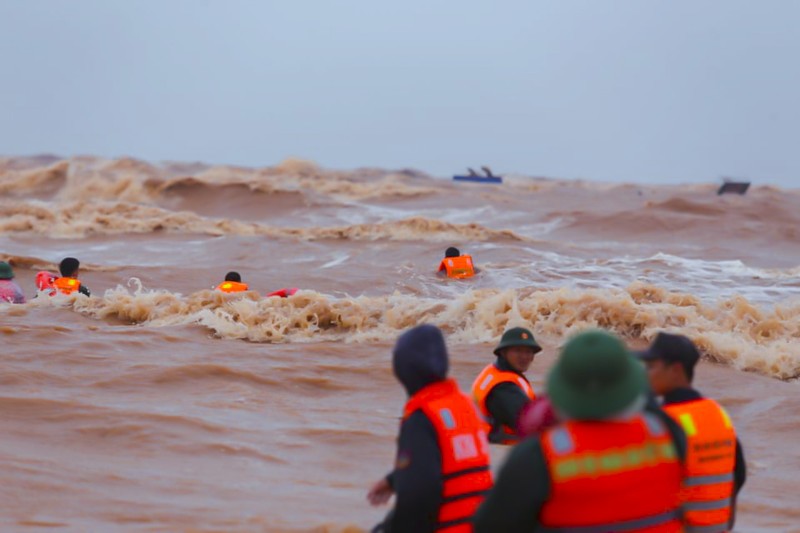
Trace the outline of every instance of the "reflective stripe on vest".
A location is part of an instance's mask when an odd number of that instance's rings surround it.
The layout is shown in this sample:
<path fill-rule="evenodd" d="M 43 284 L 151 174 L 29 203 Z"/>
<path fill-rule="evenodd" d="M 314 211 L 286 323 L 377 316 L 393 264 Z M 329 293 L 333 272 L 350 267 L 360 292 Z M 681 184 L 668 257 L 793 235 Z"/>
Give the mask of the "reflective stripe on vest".
<path fill-rule="evenodd" d="M 226 281 L 217 286 L 217 290 L 228 293 L 241 292 L 249 290 L 248 285 L 244 283 L 230 281 Z"/>
<path fill-rule="evenodd" d="M 513 444 L 519 440 L 515 429 L 495 422 L 486 404 L 488 396 L 494 387 L 502 383 L 511 382 L 519 386 L 530 400 L 535 399 L 535 394 L 532 387 L 525 377 L 515 372 L 499 370 L 494 364 L 489 364 L 482 370 L 473 383 L 471 391 L 474 400 L 485 422 L 485 430 L 489 435 L 490 443 Z"/>
<path fill-rule="evenodd" d="M 635 531 L 664 525 L 680 519 L 680 511 L 671 511 L 665 513 L 640 519 L 603 525 L 557 528 L 547 528 L 536 530 L 545 533 L 597 533 L 622 532 Z"/>
<path fill-rule="evenodd" d="M 447 379 L 427 386 L 410 398 L 404 409 L 404 420 L 419 409 L 424 413 L 435 429 L 442 461 L 442 500 L 437 519 L 437 531 L 448 533 L 468 533 L 472 531 L 471 518 L 492 485 L 492 477 L 487 439 L 477 412 L 471 400 L 460 391 L 455 381 Z"/>
<path fill-rule="evenodd" d="M 78 279 L 69 277 L 58 277 L 53 282 L 53 286 L 58 289 L 59 292 L 69 295 L 75 291 L 80 289 L 81 283 Z"/>
<path fill-rule="evenodd" d="M 688 487 L 692 486 L 705 485 L 719 483 L 734 482 L 734 476 L 732 472 L 728 474 L 701 476 L 696 476 L 687 478 L 684 485 Z"/>
<path fill-rule="evenodd" d="M 611 531 L 627 531 L 669 533 L 681 531 L 680 512 L 680 494 L 682 470 L 672 438 L 662 422 L 651 414 L 640 414 L 628 421 L 570 421 L 545 431 L 539 439 L 547 465 L 551 484 L 550 497 L 541 508 L 538 520 L 544 531 L 586 533 L 603 533 Z"/>
<path fill-rule="evenodd" d="M 686 533 L 727 533 L 728 529 L 728 525 L 726 524 L 722 525 L 718 524 L 717 525 L 703 526 L 685 526 L 684 531 Z"/>
<path fill-rule="evenodd" d="M 697 510 L 699 511 L 725 509 L 731 505 L 731 501 L 728 497 L 724 499 L 695 502 L 687 502 L 683 504 L 684 509 L 690 511 Z"/>
<path fill-rule="evenodd" d="M 706 397 L 692 401 L 665 405 L 664 410 L 683 427 L 687 437 L 686 477 L 683 490 L 684 521 L 688 528 L 712 528 L 707 531 L 726 531 L 731 517 L 734 480 L 736 437 L 730 418 L 721 406 Z"/>
<path fill-rule="evenodd" d="M 440 264 L 439 271 L 444 270 L 449 278 L 461 279 L 474 276 L 474 268 L 471 256 L 469 255 L 463 255 L 456 257 L 445 257 Z"/>

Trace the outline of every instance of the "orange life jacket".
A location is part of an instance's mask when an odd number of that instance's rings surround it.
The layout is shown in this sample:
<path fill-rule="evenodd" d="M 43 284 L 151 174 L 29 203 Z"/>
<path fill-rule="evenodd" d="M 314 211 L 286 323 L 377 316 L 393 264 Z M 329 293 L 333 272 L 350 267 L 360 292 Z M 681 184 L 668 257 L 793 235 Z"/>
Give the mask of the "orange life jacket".
<path fill-rule="evenodd" d="M 687 476 L 684 483 L 683 509 L 687 532 L 718 533 L 727 531 L 732 512 L 734 481 L 736 438 L 735 430 L 727 413 L 713 400 L 704 398 L 675 404 L 665 405 L 664 410 L 677 422 L 681 424 L 687 437 L 687 457 L 686 464 Z"/>
<path fill-rule="evenodd" d="M 489 435 L 489 441 L 493 443 L 506 444 L 516 443 L 519 439 L 515 428 L 512 428 L 495 421 L 486 404 L 486 399 L 494 387 L 505 382 L 512 382 L 520 387 L 530 400 L 535 399 L 535 394 L 528 380 L 523 376 L 515 372 L 499 370 L 494 364 L 488 364 L 473 382 L 472 389 L 473 398 L 483 418 L 485 429 Z"/>
<path fill-rule="evenodd" d="M 238 282 L 230 281 L 225 281 L 218 285 L 216 289 L 226 293 L 241 292 L 249 290 L 248 284 Z"/>
<path fill-rule="evenodd" d="M 490 468 L 490 459 L 486 434 L 482 429 L 478 415 L 469 397 L 462 393 L 454 380 L 448 379 L 430 385 L 420 390 L 409 399 L 404 410 L 404 420 L 417 410 L 421 410 L 435 428 L 441 456 L 443 489 L 442 502 L 438 514 L 436 531 L 447 533 L 471 533 L 473 529 L 471 522 L 473 515 L 493 484 Z"/>
<path fill-rule="evenodd" d="M 445 257 L 441 262 L 438 271 L 445 271 L 448 277 L 458 279 L 468 278 L 474 276 L 475 273 L 472 259 L 470 255 L 463 255 L 456 257 Z"/>
<path fill-rule="evenodd" d="M 80 289 L 81 283 L 78 279 L 70 277 L 59 277 L 52 281 L 53 285 L 60 293 L 68 295 Z"/>
<path fill-rule="evenodd" d="M 672 438 L 665 425 L 652 414 L 641 414 L 628 421 L 568 421 L 545 431 L 540 441 L 547 464 L 551 485 L 550 495 L 540 511 L 539 522 L 545 532 L 565 531 L 586 533 L 627 532 L 669 533 L 683 531 L 680 516 L 680 495 L 683 471 Z"/>

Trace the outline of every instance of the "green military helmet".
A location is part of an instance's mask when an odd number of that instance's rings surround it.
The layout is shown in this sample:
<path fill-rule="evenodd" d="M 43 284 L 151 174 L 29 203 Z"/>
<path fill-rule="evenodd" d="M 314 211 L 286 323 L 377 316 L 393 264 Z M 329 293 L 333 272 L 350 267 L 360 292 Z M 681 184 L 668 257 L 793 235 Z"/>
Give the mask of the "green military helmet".
<path fill-rule="evenodd" d="M 14 279 L 14 274 L 12 268 L 8 262 L 2 261 L 0 264 L 0 279 Z"/>
<path fill-rule="evenodd" d="M 582 420 L 602 420 L 622 412 L 647 392 L 647 380 L 643 366 L 632 356 L 619 338 L 607 332 L 599 330 L 590 330 L 572 337 L 563 347 L 560 357 L 548 376 L 547 392 L 555 408 L 570 418 Z"/>
<path fill-rule="evenodd" d="M 533 335 L 528 329 L 520 327 L 513 327 L 504 332 L 499 343 L 493 353 L 500 357 L 502 349 L 513 346 L 527 346 L 532 348 L 535 354 L 542 350 L 541 346 L 536 341 Z"/>

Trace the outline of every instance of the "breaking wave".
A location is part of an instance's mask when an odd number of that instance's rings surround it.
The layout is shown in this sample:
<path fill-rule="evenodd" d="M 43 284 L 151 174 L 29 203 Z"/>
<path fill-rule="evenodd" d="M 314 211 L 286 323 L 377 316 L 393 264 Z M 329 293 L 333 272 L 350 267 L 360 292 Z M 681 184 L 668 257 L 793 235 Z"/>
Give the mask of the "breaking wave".
<path fill-rule="evenodd" d="M 254 291 L 235 296 L 207 290 L 184 296 L 164 290 L 146 290 L 135 278 L 131 280 L 132 290 L 121 286 L 107 290 L 102 298 L 58 297 L 56 305 L 68 302 L 76 312 L 101 320 L 112 320 L 152 327 L 201 325 L 218 337 L 260 342 L 314 342 L 339 341 L 359 343 L 394 340 L 401 331 L 423 322 L 435 324 L 442 328 L 453 343 L 491 342 L 510 324 L 529 323 L 538 334 L 558 341 L 589 326 L 613 330 L 635 344 L 649 341 L 661 330 L 686 334 L 694 340 L 707 358 L 742 370 L 755 372 L 781 379 L 800 378 L 800 353 L 795 349 L 800 336 L 800 301 L 788 302 L 770 309 L 754 305 L 741 296 L 712 303 L 704 302 L 692 295 L 668 291 L 654 285 L 638 282 L 622 290 L 533 289 L 503 290 L 493 289 L 471 290 L 453 299 L 428 298 L 397 293 L 388 296 L 337 298 L 312 291 L 301 291 L 289 298 L 263 298 Z M 29 305 L 53 305 L 47 298 Z"/>
<path fill-rule="evenodd" d="M 219 219 L 203 217 L 191 212 L 175 212 L 157 207 L 131 203 L 113 202 L 72 204 L 55 208 L 51 208 L 33 203 L 0 203 L 0 233 L 30 233 L 57 238 L 81 238 L 98 235 L 149 233 L 162 231 L 186 234 L 262 236 L 303 240 L 410 240 L 443 241 L 458 239 L 479 241 L 494 240 L 506 240 L 523 241 L 527 239 L 510 230 L 494 230 L 476 223 L 458 224 L 417 216 L 394 221 L 326 227 L 289 228 L 233 219 Z"/>

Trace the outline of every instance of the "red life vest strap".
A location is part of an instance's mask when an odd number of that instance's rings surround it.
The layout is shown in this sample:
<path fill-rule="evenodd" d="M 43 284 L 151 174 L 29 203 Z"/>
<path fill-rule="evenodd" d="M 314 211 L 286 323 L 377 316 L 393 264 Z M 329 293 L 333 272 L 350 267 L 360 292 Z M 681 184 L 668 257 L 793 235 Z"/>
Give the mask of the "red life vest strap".
<path fill-rule="evenodd" d="M 299 289 L 297 288 L 284 288 L 268 293 L 265 297 L 273 297 L 273 296 L 277 297 L 286 298 L 295 294 Z"/>

